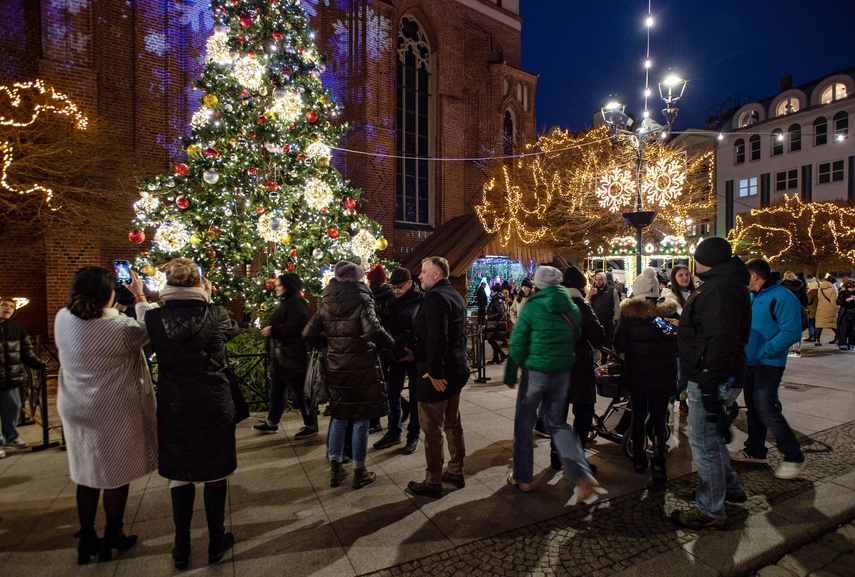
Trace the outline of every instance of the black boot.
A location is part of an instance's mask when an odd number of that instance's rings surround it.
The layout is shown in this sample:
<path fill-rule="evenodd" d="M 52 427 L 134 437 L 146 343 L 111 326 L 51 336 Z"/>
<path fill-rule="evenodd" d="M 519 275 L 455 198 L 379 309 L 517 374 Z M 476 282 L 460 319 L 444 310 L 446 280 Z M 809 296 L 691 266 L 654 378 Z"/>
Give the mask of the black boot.
<path fill-rule="evenodd" d="M 664 456 L 653 456 L 651 459 L 651 467 L 652 479 L 654 483 L 659 484 L 667 482 L 666 468 Z"/>
<path fill-rule="evenodd" d="M 232 533 L 226 532 L 224 527 L 227 490 L 226 481 L 213 484 L 206 484 L 204 490 L 204 499 L 209 538 L 209 547 L 208 552 L 209 564 L 215 564 L 222 560 L 224 554 L 234 546 L 234 537 Z"/>
<path fill-rule="evenodd" d="M 193 483 L 172 488 L 171 493 L 173 519 L 175 527 L 175 538 L 172 553 L 175 568 L 181 570 L 187 569 L 189 562 L 191 539 L 190 533 L 195 497 L 195 486 Z"/>
<path fill-rule="evenodd" d="M 92 557 L 99 553 L 101 541 L 94 529 L 90 529 L 84 530 L 82 529 L 74 535 L 79 541 L 77 549 L 78 553 L 77 565 L 83 565 L 88 564 Z"/>
<path fill-rule="evenodd" d="M 123 518 L 129 490 L 129 484 L 115 489 L 104 489 L 103 494 L 103 500 L 106 517 L 106 525 L 104 535 L 100 545 L 98 561 L 103 562 L 112 560 L 112 549 L 117 549 L 121 552 L 126 551 L 135 545 L 138 539 L 137 535 L 126 535 L 122 532 L 123 524 Z"/>

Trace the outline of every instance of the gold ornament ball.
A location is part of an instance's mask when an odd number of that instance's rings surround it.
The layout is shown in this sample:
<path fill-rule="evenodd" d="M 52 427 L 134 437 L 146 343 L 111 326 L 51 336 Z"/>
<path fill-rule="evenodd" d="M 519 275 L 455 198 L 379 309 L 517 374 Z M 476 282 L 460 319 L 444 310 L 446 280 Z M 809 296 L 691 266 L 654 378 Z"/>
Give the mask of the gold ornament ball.
<path fill-rule="evenodd" d="M 282 243 L 286 243 L 290 242 L 292 237 L 291 236 L 288 232 L 280 237 L 280 239 Z"/>
<path fill-rule="evenodd" d="M 197 144 L 190 144 L 186 149 L 188 156 L 197 156 L 201 155 L 202 151 L 200 146 Z"/>
<path fill-rule="evenodd" d="M 192 233 L 188 241 L 192 244 L 198 244 L 201 242 L 201 238 L 199 234 L 197 233 Z"/>
<path fill-rule="evenodd" d="M 216 239 L 217 236 L 215 232 L 209 230 L 206 234 L 206 240 L 210 242 Z"/>
<path fill-rule="evenodd" d="M 212 94 L 208 94 L 203 97 L 203 102 L 206 106 L 211 107 L 216 106 L 217 102 L 218 104 L 218 99 L 216 95 Z"/>
<path fill-rule="evenodd" d="M 386 237 L 379 237 L 376 241 L 375 245 L 378 250 L 384 250 L 388 247 L 388 243 L 387 239 L 384 238 Z"/>
<path fill-rule="evenodd" d="M 151 265 L 147 265 L 143 267 L 142 266 L 141 271 L 144 276 L 150 277 L 154 275 L 156 271 L 155 267 Z"/>

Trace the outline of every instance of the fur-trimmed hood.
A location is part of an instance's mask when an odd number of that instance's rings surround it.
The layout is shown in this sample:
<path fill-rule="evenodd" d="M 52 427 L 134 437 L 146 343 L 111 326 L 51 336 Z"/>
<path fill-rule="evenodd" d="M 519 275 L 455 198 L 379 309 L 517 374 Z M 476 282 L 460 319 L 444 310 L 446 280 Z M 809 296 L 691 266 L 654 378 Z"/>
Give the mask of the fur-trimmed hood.
<path fill-rule="evenodd" d="M 651 300 L 630 299 L 626 299 L 621 302 L 620 308 L 621 312 L 621 318 L 634 318 L 648 320 L 658 316 L 664 318 L 673 318 L 676 314 L 676 302 L 670 299 L 666 299 L 663 303 L 657 303 Z"/>

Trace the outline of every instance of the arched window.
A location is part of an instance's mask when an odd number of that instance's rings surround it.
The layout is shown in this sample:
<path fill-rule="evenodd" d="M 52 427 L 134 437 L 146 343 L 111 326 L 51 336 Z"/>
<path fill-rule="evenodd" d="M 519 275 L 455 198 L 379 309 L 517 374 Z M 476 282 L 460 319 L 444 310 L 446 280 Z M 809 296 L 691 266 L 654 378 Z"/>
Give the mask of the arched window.
<path fill-rule="evenodd" d="M 503 150 L 505 156 L 513 156 L 516 142 L 516 132 L 514 119 L 510 110 L 506 110 L 504 114 L 503 127 Z"/>
<path fill-rule="evenodd" d="M 782 129 L 776 129 L 772 131 L 771 140 L 772 138 L 771 146 L 772 154 L 773 156 L 782 154 L 784 147 L 784 137 Z"/>
<path fill-rule="evenodd" d="M 745 162 L 745 154 L 746 152 L 744 139 L 739 138 L 735 142 L 735 164 L 740 164 Z"/>
<path fill-rule="evenodd" d="M 828 133 L 828 125 L 825 117 L 817 117 L 813 123 L 813 127 L 815 138 L 814 146 L 823 145 L 827 143 Z"/>
<path fill-rule="evenodd" d="M 801 128 L 799 124 L 793 124 L 788 127 L 789 141 L 789 148 L 790 152 L 801 150 Z"/>
<path fill-rule="evenodd" d="M 841 83 L 832 83 L 823 90 L 821 94 L 820 101 L 823 104 L 827 104 L 847 97 L 847 91 L 845 85 Z"/>
<path fill-rule="evenodd" d="M 843 140 L 848 134 L 848 113 L 844 111 L 841 111 L 833 116 L 834 136 L 835 140 Z"/>
<path fill-rule="evenodd" d="M 750 160 L 760 160 L 761 156 L 761 140 L 759 135 L 754 135 L 749 138 Z"/>
<path fill-rule="evenodd" d="M 428 159 L 431 153 L 430 136 L 432 122 L 431 105 L 432 94 L 431 87 L 432 54 L 428 40 L 418 22 L 411 17 L 406 16 L 401 19 L 397 40 L 397 102 L 396 149 L 398 157 L 396 161 L 396 221 L 421 224 L 430 224 L 432 215 L 431 197 L 432 179 L 431 163 Z"/>
<path fill-rule="evenodd" d="M 776 109 L 776 116 L 782 116 L 796 112 L 800 109 L 800 104 L 798 98 L 786 98 L 779 103 Z"/>
<path fill-rule="evenodd" d="M 750 110 L 745 112 L 740 116 L 739 123 L 739 127 L 746 127 L 754 124 L 759 121 L 759 114 L 754 110 Z"/>

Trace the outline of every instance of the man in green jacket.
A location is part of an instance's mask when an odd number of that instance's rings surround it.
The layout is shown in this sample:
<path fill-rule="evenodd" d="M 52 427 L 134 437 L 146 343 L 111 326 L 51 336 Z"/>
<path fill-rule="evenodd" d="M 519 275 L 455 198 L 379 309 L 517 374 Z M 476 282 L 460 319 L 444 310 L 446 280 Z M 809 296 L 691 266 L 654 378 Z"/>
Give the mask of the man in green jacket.
<path fill-rule="evenodd" d="M 571 487 L 578 487 L 577 502 L 585 501 L 595 494 L 598 484 L 592 475 L 579 440 L 563 416 L 564 401 L 569 391 L 570 374 L 575 358 L 575 344 L 581 336 L 581 314 L 567 289 L 559 284 L 564 276 L 557 268 L 543 265 L 536 270 L 533 281 L 537 290 L 528 300 L 515 325 L 510 344 L 509 358 L 504 383 L 513 388 L 517 380 L 517 368 L 522 367 L 522 374 L 516 407 L 513 448 L 513 472 L 507 481 L 524 492 L 531 491 L 533 475 L 533 445 L 532 430 L 536 420 L 538 406 L 542 405 L 547 428 L 560 455 L 565 477 Z"/>

